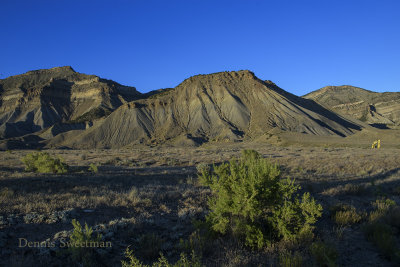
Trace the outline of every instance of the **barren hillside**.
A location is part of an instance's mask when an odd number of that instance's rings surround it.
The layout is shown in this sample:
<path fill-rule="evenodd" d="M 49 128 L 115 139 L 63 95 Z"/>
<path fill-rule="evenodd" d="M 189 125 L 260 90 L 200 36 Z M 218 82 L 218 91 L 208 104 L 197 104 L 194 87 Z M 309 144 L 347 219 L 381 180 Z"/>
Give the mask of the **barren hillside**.
<path fill-rule="evenodd" d="M 360 129 L 360 126 L 350 122 L 310 100 L 306 100 L 291 94 L 281 89 L 271 82 L 265 82 L 257 78 L 252 72 L 246 70 L 235 72 L 224 72 L 206 75 L 198 75 L 187 79 L 175 88 L 160 92 L 145 99 L 131 102 L 123 105 L 110 115 L 101 123 L 85 131 L 81 134 L 69 140 L 64 145 L 75 147 L 120 147 L 131 144 L 140 143 L 151 143 L 176 142 L 188 145 L 210 141 L 235 141 L 258 136 L 266 133 L 291 132 L 307 133 L 312 135 L 337 136 L 347 136 Z"/>
<path fill-rule="evenodd" d="M 391 92 L 379 93 L 366 90 L 361 88 L 350 86 L 327 86 L 303 96 L 306 98 L 314 100 L 329 109 L 340 114 L 353 116 L 352 117 L 371 124 L 400 124 L 400 92 Z"/>
<path fill-rule="evenodd" d="M 60 122 L 84 122 L 99 117 L 107 115 L 113 110 L 127 101 L 132 100 L 140 94 L 132 87 L 123 86 L 115 82 L 99 78 L 98 76 L 92 75 L 87 75 L 75 72 L 71 67 L 56 67 L 56 68 L 33 71 L 0 80 L 0 138 L 7 138 L 25 135 L 36 132 Z"/>

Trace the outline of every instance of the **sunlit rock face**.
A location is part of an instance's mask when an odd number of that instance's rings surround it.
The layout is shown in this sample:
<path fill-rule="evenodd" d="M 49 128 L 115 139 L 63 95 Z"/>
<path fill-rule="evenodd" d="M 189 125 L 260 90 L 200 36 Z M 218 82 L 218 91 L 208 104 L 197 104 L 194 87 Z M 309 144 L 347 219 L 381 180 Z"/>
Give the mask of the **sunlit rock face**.
<path fill-rule="evenodd" d="M 337 113 L 350 116 L 354 118 L 370 124 L 375 124 L 400 125 L 400 92 L 391 92 L 379 93 L 352 86 L 327 86 L 303 96 L 306 98 L 313 100 Z"/>
<path fill-rule="evenodd" d="M 81 122 L 107 115 L 122 104 L 132 100 L 140 95 L 135 88 L 124 86 L 112 81 L 102 79 L 94 75 L 87 75 L 75 72 L 71 67 L 56 67 L 56 68 L 32 71 L 0 80 L 0 138 L 7 138 L 20 136 L 36 132 L 60 122 Z"/>

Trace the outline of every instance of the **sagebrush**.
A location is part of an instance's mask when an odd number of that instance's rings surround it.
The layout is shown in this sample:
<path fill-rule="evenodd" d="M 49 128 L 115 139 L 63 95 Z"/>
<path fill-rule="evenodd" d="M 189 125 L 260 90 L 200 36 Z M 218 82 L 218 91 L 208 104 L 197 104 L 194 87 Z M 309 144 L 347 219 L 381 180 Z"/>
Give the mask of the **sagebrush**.
<path fill-rule="evenodd" d="M 25 170 L 34 172 L 43 173 L 66 173 L 68 170 L 68 166 L 61 157 L 54 158 L 45 152 L 34 152 L 28 154 L 22 158 L 22 161 L 25 165 Z"/>
<path fill-rule="evenodd" d="M 255 248 L 260 248 L 282 239 L 287 240 L 292 240 L 312 231 L 313 225 L 321 215 L 323 209 L 307 192 L 300 196 L 296 192 L 301 188 L 291 179 L 281 179 L 279 167 L 270 163 L 254 150 L 244 150 L 241 158 L 231 160 L 218 166 L 214 166 L 212 171 L 204 171 L 199 174 L 199 179 L 202 184 L 210 187 L 213 194 L 209 199 L 208 204 L 210 211 L 206 218 L 213 230 L 221 234 L 231 234 L 249 246 Z"/>

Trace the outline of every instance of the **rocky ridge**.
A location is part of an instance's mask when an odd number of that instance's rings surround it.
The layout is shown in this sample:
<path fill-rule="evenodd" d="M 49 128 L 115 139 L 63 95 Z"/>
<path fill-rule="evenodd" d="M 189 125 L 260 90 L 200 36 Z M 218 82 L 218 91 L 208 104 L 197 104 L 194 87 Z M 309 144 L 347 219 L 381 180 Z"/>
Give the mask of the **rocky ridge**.
<path fill-rule="evenodd" d="M 400 123 L 400 92 L 391 92 L 379 93 L 356 87 L 345 85 L 347 86 L 328 86 L 312 92 L 304 96 L 304 98 L 311 99 L 317 102 L 327 108 L 342 115 L 347 115 L 359 120 L 372 124 L 399 125 Z"/>
<path fill-rule="evenodd" d="M 0 138 L 4 139 L 34 133 L 58 123 L 67 123 L 84 122 L 105 116 L 121 105 L 136 98 L 140 95 L 135 88 L 121 85 L 115 82 L 103 79 L 94 75 L 88 75 L 75 72 L 70 66 L 41 70 L 31 71 L 21 75 L 12 76 L 5 79 L 0 80 Z"/>
<path fill-rule="evenodd" d="M 249 70 L 215 73 L 190 77 L 174 88 L 157 90 L 144 94 L 139 93 L 132 87 L 123 86 L 115 82 L 99 78 L 98 76 L 77 73 L 70 67 L 60 67 L 51 69 L 34 71 L 0 80 L 0 138 L 4 139 L 0 145 L 3 148 L 65 147 L 78 148 L 115 148 L 138 144 L 156 145 L 167 143 L 189 146 L 196 146 L 205 142 L 238 141 L 249 140 L 260 136 L 290 132 L 322 136 L 348 136 L 361 129 L 362 125 L 344 118 L 311 100 L 296 96 L 285 91 L 272 82 L 260 80 Z"/>

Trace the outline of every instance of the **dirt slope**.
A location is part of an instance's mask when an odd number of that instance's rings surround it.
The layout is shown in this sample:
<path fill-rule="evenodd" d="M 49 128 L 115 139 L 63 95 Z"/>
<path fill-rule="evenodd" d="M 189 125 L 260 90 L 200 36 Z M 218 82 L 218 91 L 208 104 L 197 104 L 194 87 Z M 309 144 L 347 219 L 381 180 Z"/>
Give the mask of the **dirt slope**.
<path fill-rule="evenodd" d="M 197 75 L 186 80 L 175 88 L 162 91 L 147 98 L 125 104 L 120 107 L 100 123 L 90 128 L 74 138 L 62 144 L 74 147 L 122 147 L 130 144 L 145 143 L 158 144 L 171 141 L 202 143 L 208 141 L 240 140 L 255 137 L 270 132 L 297 132 L 315 135 L 334 136 L 347 136 L 360 129 L 360 126 L 342 118 L 312 101 L 295 96 L 281 89 L 271 82 L 259 80 L 251 71 L 240 71 L 236 72 L 224 72 L 206 75 Z"/>

